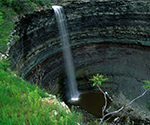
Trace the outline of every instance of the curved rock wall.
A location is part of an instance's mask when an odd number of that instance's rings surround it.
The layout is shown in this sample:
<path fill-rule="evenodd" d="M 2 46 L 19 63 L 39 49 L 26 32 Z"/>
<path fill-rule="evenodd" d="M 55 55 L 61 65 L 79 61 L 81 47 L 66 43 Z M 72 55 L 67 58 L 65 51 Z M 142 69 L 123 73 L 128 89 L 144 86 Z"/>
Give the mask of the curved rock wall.
<path fill-rule="evenodd" d="M 87 79 L 91 77 L 93 74 L 100 73 L 106 75 L 109 79 L 109 81 L 103 85 L 103 88 L 113 94 L 118 95 L 120 91 L 130 99 L 141 93 L 143 90 L 141 86 L 143 85 L 142 80 L 150 78 L 150 40 L 150 2 L 146 1 L 133 1 L 121 0 L 117 1 L 101 0 L 89 2 L 85 0 L 83 1 L 73 1 L 69 4 L 65 5 L 64 8 L 67 20 L 71 47 L 72 47 L 72 53 L 74 61 L 77 79 L 84 78 L 87 80 L 87 85 L 81 82 L 77 83 L 81 90 L 92 88 Z M 21 37 L 12 46 L 10 50 L 10 55 L 12 62 L 11 69 L 17 69 L 22 77 L 30 81 L 38 82 L 40 84 L 53 90 L 53 89 L 58 90 L 55 93 L 59 92 L 59 87 L 56 83 L 58 77 L 64 74 L 64 69 L 62 53 L 62 44 L 58 32 L 57 24 L 53 9 L 47 9 L 22 17 L 17 26 L 16 33 Z"/>

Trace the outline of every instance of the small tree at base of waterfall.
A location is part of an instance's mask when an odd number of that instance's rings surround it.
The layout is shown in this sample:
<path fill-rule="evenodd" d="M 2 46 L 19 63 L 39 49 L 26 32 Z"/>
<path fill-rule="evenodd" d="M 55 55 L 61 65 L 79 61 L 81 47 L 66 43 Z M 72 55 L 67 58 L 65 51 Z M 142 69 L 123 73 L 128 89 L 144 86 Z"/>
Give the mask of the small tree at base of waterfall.
<path fill-rule="evenodd" d="M 115 111 L 109 112 L 105 114 L 105 112 L 107 105 L 107 96 L 106 98 L 107 92 L 104 92 L 100 87 L 102 83 L 103 82 L 109 79 L 107 78 L 102 78 L 105 76 L 101 74 L 102 75 L 97 74 L 95 77 L 94 75 L 92 79 L 89 79 L 89 80 L 94 82 L 93 85 L 93 86 L 97 85 L 97 86 L 102 93 L 103 93 L 105 100 L 105 104 L 102 110 L 102 118 L 100 119 L 100 123 L 101 125 L 104 121 L 104 120 L 106 117 L 119 112 L 123 110 L 123 109 L 131 104 L 135 101 L 140 98 L 146 94 L 146 92 L 150 90 L 150 81 L 146 80 L 142 81 L 146 84 L 142 87 L 145 89 L 146 89 L 143 93 L 132 100 L 128 103 L 127 103 L 117 110 Z"/>

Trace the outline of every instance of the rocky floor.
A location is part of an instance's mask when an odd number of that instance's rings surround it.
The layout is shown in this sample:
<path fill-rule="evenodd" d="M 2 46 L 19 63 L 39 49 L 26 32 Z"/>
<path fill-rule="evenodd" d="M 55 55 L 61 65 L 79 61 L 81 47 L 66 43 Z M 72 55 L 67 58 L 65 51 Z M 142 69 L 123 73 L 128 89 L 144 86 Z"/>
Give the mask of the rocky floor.
<path fill-rule="evenodd" d="M 104 124 L 105 122 L 109 125 L 123 125 L 121 124 L 130 125 L 150 125 L 150 113 L 147 109 L 143 109 L 140 105 L 139 107 L 136 103 L 134 103 L 125 108 L 121 111 L 118 113 L 111 115 L 104 120 Z M 82 114 L 83 116 L 83 123 L 90 125 L 99 124 L 100 120 L 100 118 L 98 118 L 95 116 L 87 112 L 86 110 L 82 109 L 78 106 L 73 106 L 73 109 L 78 112 Z M 126 102 L 130 102 L 122 95 L 118 98 L 113 100 L 113 103 L 111 104 L 111 108 L 108 112 L 116 111 L 118 109 L 124 105 L 122 104 L 126 104 Z"/>

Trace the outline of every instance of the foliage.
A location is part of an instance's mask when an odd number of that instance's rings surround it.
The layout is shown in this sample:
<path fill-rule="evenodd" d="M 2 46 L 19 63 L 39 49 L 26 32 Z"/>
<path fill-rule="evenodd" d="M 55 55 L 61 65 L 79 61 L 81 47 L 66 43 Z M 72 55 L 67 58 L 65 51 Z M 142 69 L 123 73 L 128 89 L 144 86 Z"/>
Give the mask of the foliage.
<path fill-rule="evenodd" d="M 15 26 L 15 21 L 14 17 L 18 15 L 16 14 L 24 14 L 28 12 L 33 12 L 35 8 L 41 7 L 46 5 L 46 6 L 51 8 L 50 3 L 49 5 L 50 1 L 51 0 L 0 0 L 0 53 L 1 53 L 5 54 L 8 48 L 7 46 L 10 40 L 10 35 L 11 33 L 14 29 L 16 25 Z M 19 36 L 14 36 L 14 39 L 17 39 L 18 37 Z"/>
<path fill-rule="evenodd" d="M 2 58 L 0 61 L 0 68 L 1 70 L 5 70 L 6 71 L 8 66 L 10 65 L 10 62 L 8 58 Z"/>
<path fill-rule="evenodd" d="M 10 38 L 9 34 L 10 35 L 12 30 L 14 29 L 15 25 L 13 25 L 14 23 L 11 17 L 13 11 L 9 8 L 8 9 L 4 7 L 1 7 L 2 5 L 0 4 L 0 53 L 6 53 L 7 48 L 7 44 L 10 39 Z"/>
<path fill-rule="evenodd" d="M 146 80 L 144 80 L 142 81 L 146 84 L 142 86 L 144 87 L 142 88 L 146 89 L 149 89 L 150 87 L 150 81 Z M 147 107 L 150 112 L 150 100 L 148 100 L 147 103 Z"/>
<path fill-rule="evenodd" d="M 3 6 L 11 8 L 17 13 L 19 14 L 23 12 L 29 11 L 33 11 L 37 6 L 42 6 L 46 5 L 48 8 L 50 4 L 49 4 L 51 0 L 0 0 L 0 2 Z"/>
<path fill-rule="evenodd" d="M 105 100 L 105 104 L 103 108 L 102 109 L 102 117 L 100 121 L 100 125 L 101 124 L 105 121 L 103 120 L 110 115 L 115 114 L 121 111 L 126 107 L 132 104 L 133 102 L 142 97 L 150 90 L 150 81 L 146 80 L 143 81 L 146 85 L 143 86 L 144 89 L 146 89 L 142 94 L 133 99 L 128 103 L 127 103 L 117 110 L 115 111 L 109 112 L 105 114 L 105 112 L 107 105 L 107 100 L 106 95 L 107 93 L 103 91 L 100 87 L 101 83 L 107 80 L 109 78 L 105 78 L 104 80 L 103 76 L 104 78 L 104 75 L 99 75 L 98 73 L 95 77 L 94 75 L 92 79 L 89 80 L 94 82 L 93 86 L 97 85 L 97 86 L 102 93 L 103 93 Z M 97 124 L 97 121 L 94 122 Z M 148 107 L 149 109 L 149 106 Z"/>
<path fill-rule="evenodd" d="M 105 123 L 100 124 L 99 121 L 95 120 L 95 125 L 107 125 L 109 124 Z"/>
<path fill-rule="evenodd" d="M 46 102 L 41 103 L 40 100 L 44 97 L 48 97 L 45 91 L 33 84 L 31 84 L 25 81 L 21 78 L 16 75 L 14 71 L 13 73 L 10 69 L 4 70 L 3 65 L 5 64 L 7 65 L 7 60 L 3 59 L 5 60 L 0 60 L 0 62 L 5 62 L 0 64 L 0 75 L 0 123 L 2 125 L 6 124 L 7 125 L 39 125 L 37 124 L 44 125 L 51 125 L 49 124 L 56 125 L 62 125 L 62 123 L 66 125 L 73 125 L 77 123 L 81 123 L 81 117 L 78 113 L 72 112 L 66 113 L 66 110 L 62 109 L 59 105 L 56 105 L 52 103 L 48 104 L 46 104 Z M 52 112 L 56 111 L 58 115 L 56 115 Z"/>
<path fill-rule="evenodd" d="M 95 77 L 93 74 L 93 78 L 89 80 L 94 82 L 93 85 L 94 86 L 97 84 L 101 85 L 101 83 L 109 79 L 107 78 L 102 78 L 105 76 L 101 74 L 102 75 L 97 74 Z"/>
<path fill-rule="evenodd" d="M 150 81 L 146 80 L 144 80 L 142 81 L 146 84 L 142 86 L 144 87 L 143 88 L 145 89 L 150 88 Z"/>
<path fill-rule="evenodd" d="M 63 125 L 61 124 L 69 125 L 73 125 L 78 123 L 81 124 L 81 117 L 78 113 L 72 112 L 66 113 L 66 110 L 61 108 L 59 105 L 51 104 L 47 105 L 46 102 L 41 103 L 40 101 L 42 97 L 47 97 L 46 92 L 35 85 L 29 83 L 25 81 L 21 78 L 16 75 L 16 73 L 7 68 L 9 65 L 9 59 L 5 58 L 1 59 L 0 60 L 0 124 L 3 125 L 3 124 L 10 125 L 22 125 L 26 124 L 27 125 L 39 125 L 37 124 L 44 125 L 50 124 L 57 125 Z M 51 7 L 49 4 L 50 0 L 0 0 L 0 53 L 6 54 L 7 49 L 8 47 L 7 46 L 10 41 L 10 35 L 13 30 L 14 30 L 15 26 L 15 22 L 14 17 L 18 14 L 24 14 L 27 12 L 31 12 L 35 9 L 39 7 L 45 6 Z M 55 111 L 56 109 L 57 115 L 54 115 L 53 111 Z M 18 36 L 14 36 L 14 40 L 18 38 Z"/>

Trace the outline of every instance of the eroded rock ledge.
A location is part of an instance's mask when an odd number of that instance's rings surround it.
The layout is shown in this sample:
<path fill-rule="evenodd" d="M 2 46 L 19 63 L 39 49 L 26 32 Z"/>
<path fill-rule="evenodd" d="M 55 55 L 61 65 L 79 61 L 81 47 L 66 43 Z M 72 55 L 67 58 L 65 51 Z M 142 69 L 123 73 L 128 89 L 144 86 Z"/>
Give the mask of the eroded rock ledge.
<path fill-rule="evenodd" d="M 101 0 L 91 2 L 86 0 L 84 1 L 72 1 L 64 6 L 64 8 L 67 20 L 71 47 L 74 61 L 77 80 L 79 79 L 78 86 L 80 90 L 84 90 L 91 89 L 91 83 L 88 82 L 88 78 L 92 75 L 97 73 L 101 73 L 108 77 L 109 81 L 104 84 L 103 89 L 116 96 L 118 96 L 122 92 L 129 100 L 140 94 L 144 91 L 141 86 L 143 85 L 142 80 L 149 80 L 150 76 L 150 20 L 150 1 L 139 1 L 121 0 L 117 1 Z M 12 46 L 10 50 L 10 57 L 12 61 L 11 68 L 18 70 L 20 75 L 27 80 L 33 82 L 41 84 L 50 91 L 55 94 L 57 93 L 61 93 L 60 86 L 57 84 L 58 80 L 56 79 L 64 74 L 64 69 L 62 53 L 62 44 L 58 32 L 57 24 L 53 9 L 47 9 L 45 10 L 37 11 L 31 14 L 25 15 L 17 24 L 16 32 L 20 37 Z M 149 94 L 148 94 L 136 103 L 146 106 L 146 105 Z M 87 80 L 87 84 L 84 84 L 81 79 Z"/>

